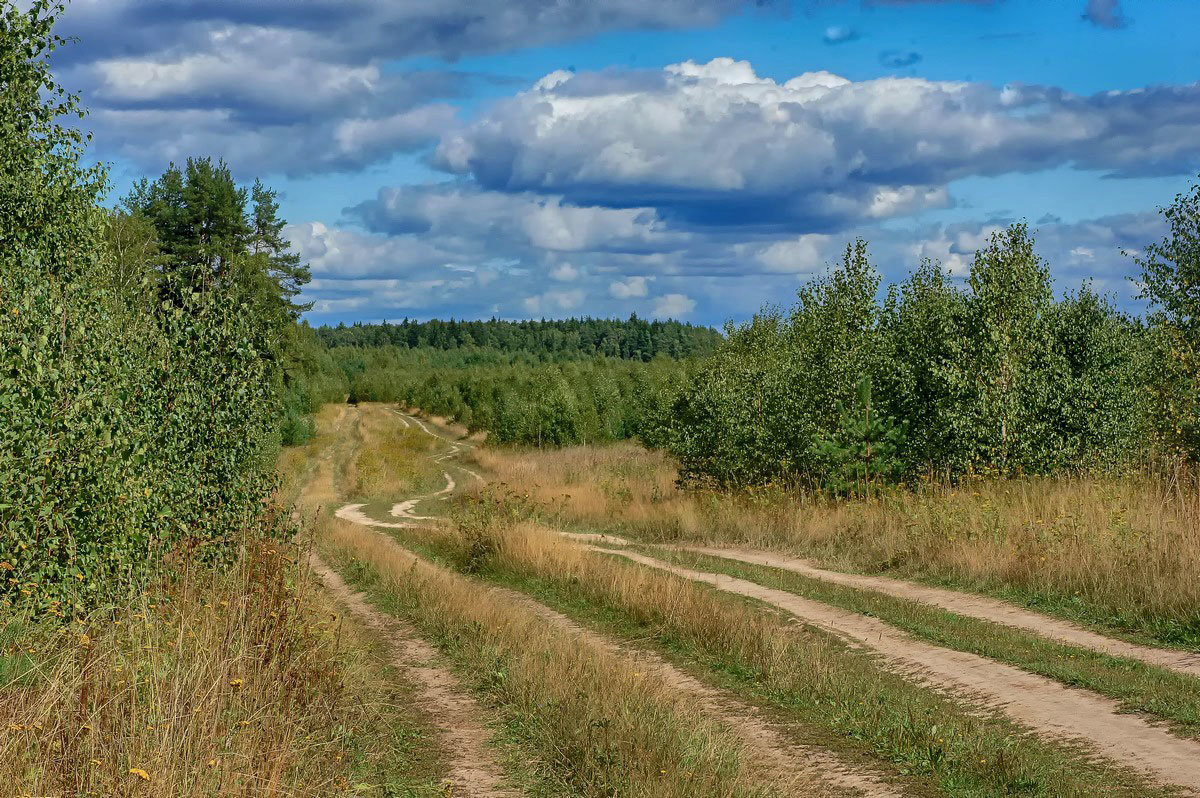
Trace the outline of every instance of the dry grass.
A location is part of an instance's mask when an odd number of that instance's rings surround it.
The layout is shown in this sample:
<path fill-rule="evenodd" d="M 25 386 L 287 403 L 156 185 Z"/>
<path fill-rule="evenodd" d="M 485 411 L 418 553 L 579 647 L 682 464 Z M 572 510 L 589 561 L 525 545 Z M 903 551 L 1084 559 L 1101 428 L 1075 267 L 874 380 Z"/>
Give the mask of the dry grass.
<path fill-rule="evenodd" d="M 331 559 L 372 587 L 385 605 L 408 616 L 469 672 L 502 711 L 512 734 L 541 755 L 543 776 L 568 794 L 587 796 L 740 796 L 778 794 L 821 794 L 818 784 L 781 786 L 764 773 L 752 774 L 741 764 L 740 746 L 703 716 L 697 706 L 631 667 L 631 663 L 549 624 L 532 611 L 475 582 L 420 561 L 392 540 L 363 527 L 334 519 L 324 528 Z"/>
<path fill-rule="evenodd" d="M 872 499 L 835 502 L 773 489 L 734 495 L 679 490 L 671 463 L 663 456 L 627 443 L 608 447 L 579 447 L 556 451 L 478 451 L 476 460 L 509 486 L 548 510 L 554 520 L 635 535 L 647 540 L 736 543 L 800 553 L 845 570 L 885 571 L 1009 595 L 1085 620 L 1177 643 L 1200 643 L 1200 483 L 1194 475 L 1171 484 L 1146 477 L 1104 478 L 1039 478 L 980 481 L 954 487 L 927 486 L 917 492 L 899 492 Z"/>
<path fill-rule="evenodd" d="M 361 437 L 361 447 L 351 466 L 353 476 L 346 481 L 351 495 L 361 499 L 392 501 L 405 498 L 436 488 L 441 472 L 423 455 L 433 450 L 438 444 L 434 438 L 418 429 L 397 424 L 389 406 L 374 404 L 360 404 L 361 422 L 358 430 Z"/>
<path fill-rule="evenodd" d="M 488 526 L 477 517 L 460 523 L 456 531 L 403 530 L 399 535 L 425 546 L 572 608 L 588 607 L 607 623 L 616 623 L 629 637 L 662 641 L 666 650 L 734 681 L 747 695 L 772 703 L 802 724 L 804 735 L 855 748 L 897 763 L 904 772 L 922 774 L 953 795 L 1028 794 L 1082 795 L 1102 787 L 1114 795 L 1150 795 L 1144 784 L 1121 783 L 1121 775 L 1083 760 L 1055 746 L 1024 736 L 1007 721 L 915 685 L 827 635 L 804 628 L 782 614 L 675 576 L 587 551 L 538 523 L 504 521 L 484 503 L 473 514 L 493 518 Z M 476 553 L 484 536 L 490 536 L 489 555 L 481 561 Z"/>
<path fill-rule="evenodd" d="M 441 767 L 436 749 L 418 744 L 428 726 L 409 702 L 404 686 L 392 677 L 374 637 L 348 619 L 309 580 L 302 547 L 248 534 L 241 559 L 226 571 L 180 561 L 175 581 L 154 587 L 131 606 L 101 611 L 71 626 L 9 616 L 0 619 L 0 779 L 11 795 L 144 796 L 220 795 L 227 796 L 436 795 Z M 305 447 L 285 450 L 280 457 L 281 498 L 289 501 L 302 494 L 312 508 L 335 497 L 336 458 L 322 453 L 352 441 L 345 408 L 328 407 L 320 412 L 320 435 Z"/>
<path fill-rule="evenodd" d="M 8 670 L 0 679 L 0 715 L 8 726 L 0 739 L 0 781 L 18 795 L 170 796 L 191 795 L 334 795 L 348 787 L 354 750 L 364 745 L 353 732 L 379 726 L 378 709 L 386 697 L 363 679 L 364 662 L 345 655 L 338 638 L 343 631 L 319 595 L 304 588 L 295 547 L 253 544 L 237 567 L 223 574 L 206 569 L 186 573 L 175 585 L 146 596 L 133 608 L 93 617 L 82 627 L 50 629 L 9 624 Z"/>

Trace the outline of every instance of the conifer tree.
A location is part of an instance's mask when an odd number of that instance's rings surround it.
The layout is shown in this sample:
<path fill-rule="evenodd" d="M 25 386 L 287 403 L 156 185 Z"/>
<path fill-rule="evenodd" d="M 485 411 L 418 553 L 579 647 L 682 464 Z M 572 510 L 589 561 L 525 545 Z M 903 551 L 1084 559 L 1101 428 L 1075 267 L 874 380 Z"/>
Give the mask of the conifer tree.
<path fill-rule="evenodd" d="M 818 457 L 825 465 L 824 479 L 826 488 L 837 494 L 858 493 L 870 494 L 873 488 L 879 484 L 895 482 L 903 476 L 906 467 L 900 457 L 906 434 L 904 423 L 898 424 L 890 417 L 880 413 L 873 402 L 871 377 L 863 376 L 856 385 L 856 404 L 849 410 L 842 401 L 838 403 L 839 423 L 833 433 L 819 436 L 814 447 Z"/>

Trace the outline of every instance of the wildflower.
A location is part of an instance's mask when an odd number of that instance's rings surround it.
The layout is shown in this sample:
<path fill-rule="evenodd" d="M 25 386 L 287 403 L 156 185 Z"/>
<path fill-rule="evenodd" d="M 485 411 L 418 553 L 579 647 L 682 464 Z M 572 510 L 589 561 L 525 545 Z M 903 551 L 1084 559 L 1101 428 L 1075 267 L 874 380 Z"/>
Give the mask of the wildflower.
<path fill-rule="evenodd" d="M 150 774 L 145 770 L 141 768 L 130 768 L 128 773 L 135 776 L 144 781 L 150 781 Z"/>
<path fill-rule="evenodd" d="M 103 764 L 101 760 L 94 758 L 90 760 L 90 764 L 93 766 L 99 766 Z"/>
<path fill-rule="evenodd" d="M 240 678 L 236 678 L 229 681 L 230 686 L 237 688 L 243 686 L 244 680 Z"/>

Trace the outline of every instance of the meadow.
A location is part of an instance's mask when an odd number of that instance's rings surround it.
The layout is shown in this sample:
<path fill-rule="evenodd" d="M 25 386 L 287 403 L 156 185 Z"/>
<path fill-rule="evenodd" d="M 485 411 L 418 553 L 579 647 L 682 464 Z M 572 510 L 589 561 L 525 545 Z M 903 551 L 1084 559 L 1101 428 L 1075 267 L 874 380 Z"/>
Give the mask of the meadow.
<path fill-rule="evenodd" d="M 1060 291 L 1022 223 L 993 234 L 963 277 L 927 261 L 887 288 L 859 239 L 787 309 L 771 308 L 723 332 L 667 320 L 419 321 L 314 329 L 300 292 L 312 275 L 285 238 L 277 192 L 260 182 L 240 184 L 225 161 L 197 155 L 139 182 L 113 205 L 105 168 L 86 164 L 81 100 L 60 89 L 50 69 L 57 5 L 4 6 L 0 37 L 0 212 L 0 282 L 0 783 L 19 796 L 416 796 L 644 798 L 807 796 L 1164 796 L 1200 794 L 1200 331 L 1195 297 L 1200 185 L 1165 209 L 1168 237 L 1138 255 L 1149 312 L 1130 317 L 1089 286 Z"/>

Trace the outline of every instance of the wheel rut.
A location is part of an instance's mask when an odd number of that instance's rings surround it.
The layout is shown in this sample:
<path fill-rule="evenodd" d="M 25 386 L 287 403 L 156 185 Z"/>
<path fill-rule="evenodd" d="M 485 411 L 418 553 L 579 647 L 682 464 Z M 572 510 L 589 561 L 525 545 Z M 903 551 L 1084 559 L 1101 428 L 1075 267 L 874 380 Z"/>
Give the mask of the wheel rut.
<path fill-rule="evenodd" d="M 490 734 L 482 723 L 483 712 L 475 700 L 464 689 L 452 671 L 437 664 L 439 656 L 433 647 L 421 639 L 411 626 L 398 619 L 379 613 L 368 604 L 363 595 L 352 590 L 332 567 L 328 567 L 315 552 L 310 555 L 310 567 L 331 594 L 365 625 L 387 640 L 393 664 L 417 687 L 418 700 L 436 726 L 443 749 L 449 759 L 446 794 L 471 798 L 516 798 L 518 793 L 504 787 L 502 769 L 491 754 L 488 744 Z"/>
<path fill-rule="evenodd" d="M 996 599 L 963 592 L 917 584 L 887 577 L 853 574 L 822 569 L 803 559 L 771 552 L 736 548 L 681 546 L 681 550 L 789 571 L 834 584 L 876 592 L 948 610 L 957 614 L 997 623 L 1035 633 L 1044 638 L 1130 659 L 1200 677 L 1200 653 L 1173 650 L 1141 645 L 1104 636 L 1066 621 L 1048 616 Z"/>
<path fill-rule="evenodd" d="M 956 697 L 968 697 L 999 711 L 1042 736 L 1080 743 L 1113 762 L 1145 774 L 1162 783 L 1188 789 L 1189 794 L 1200 795 L 1200 742 L 1182 739 L 1136 715 L 1123 714 L 1116 702 L 1088 691 L 1066 687 L 1054 681 L 993 660 L 924 643 L 876 619 L 850 612 L 742 579 L 682 567 L 633 552 L 583 544 L 592 551 L 620 557 L 782 609 L 803 622 L 830 631 L 852 645 L 876 652 L 889 667 Z"/>

